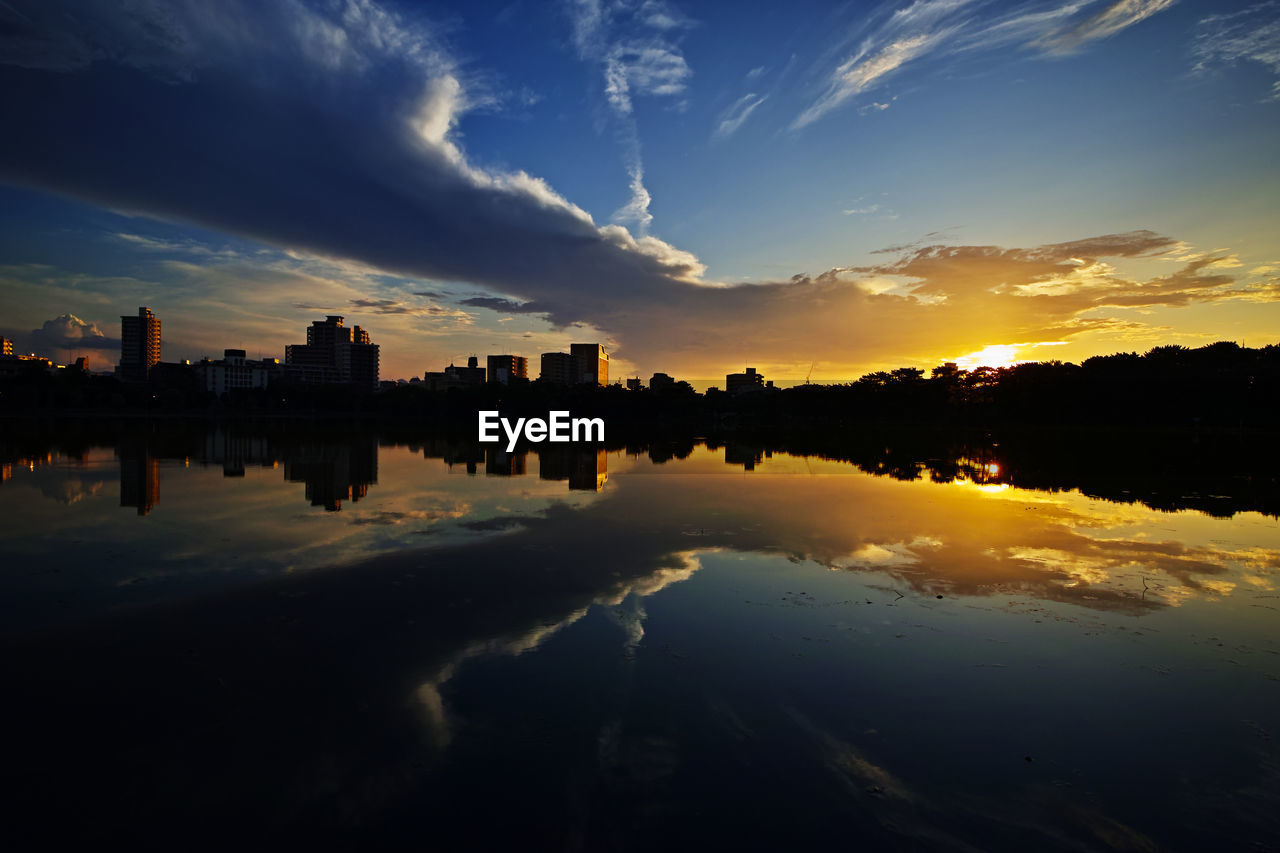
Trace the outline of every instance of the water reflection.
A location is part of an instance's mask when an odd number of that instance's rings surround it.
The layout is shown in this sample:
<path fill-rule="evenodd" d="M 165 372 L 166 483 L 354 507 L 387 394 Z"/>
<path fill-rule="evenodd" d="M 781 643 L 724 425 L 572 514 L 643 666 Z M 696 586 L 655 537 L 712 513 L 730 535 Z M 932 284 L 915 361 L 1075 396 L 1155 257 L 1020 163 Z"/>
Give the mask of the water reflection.
<path fill-rule="evenodd" d="M 889 445 L 805 455 L 750 441 L 637 442 L 613 449 L 526 448 L 510 455 L 458 439 L 359 432 L 334 434 L 147 435 L 140 454 L 127 436 L 48 449 L 11 446 L 0 509 L 15 525 L 5 583 L 4 682 L 15 697 L 10 728 L 30 734 L 11 759 L 25 786 L 13 811 L 72 834 L 157 837 L 218 814 L 232 827 L 296 841 L 342 826 L 381 840 L 431 837 L 450 847 L 642 848 L 675 836 L 709 846 L 824 847 L 856 834 L 867 846 L 1079 849 L 1203 845 L 1225 835 L 1241 845 L 1264 839 L 1280 790 L 1267 721 L 1277 717 L 1280 532 L 1252 481 L 1236 495 L 1214 490 L 1207 511 L 1158 512 L 1139 499 L 1099 500 L 1075 490 L 1019 487 L 1038 467 L 1014 448 L 966 446 L 946 455 Z M 121 515 L 106 482 L 135 494 L 150 516 Z M 1149 498 L 1157 488 L 1134 477 L 1124 487 Z M 1192 470 L 1180 494 L 1202 493 Z"/>

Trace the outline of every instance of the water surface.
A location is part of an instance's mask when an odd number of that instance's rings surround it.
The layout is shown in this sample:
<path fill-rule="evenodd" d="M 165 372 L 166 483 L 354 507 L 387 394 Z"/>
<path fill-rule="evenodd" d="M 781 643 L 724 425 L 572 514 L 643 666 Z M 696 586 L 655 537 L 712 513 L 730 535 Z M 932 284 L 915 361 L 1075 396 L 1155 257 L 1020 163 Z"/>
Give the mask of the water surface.
<path fill-rule="evenodd" d="M 10 754 L 6 766 L 22 831 L 90 838 L 180 839 L 198 826 L 296 841 L 340 831 L 366 840 L 459 848 L 641 849 L 661 845 L 774 849 L 839 845 L 881 849 L 1193 849 L 1274 845 L 1280 802 L 1275 723 L 1280 717 L 1280 528 L 1257 481 L 1175 496 L 1198 509 L 1161 510 L 1169 491 L 1129 477 L 1116 501 L 1012 475 L 999 444 L 942 459 L 882 452 L 844 462 L 750 444 L 701 441 L 504 454 L 463 442 L 355 430 L 131 427 L 101 438 L 8 441 L 0 503 L 6 561 L 0 584 Z"/>

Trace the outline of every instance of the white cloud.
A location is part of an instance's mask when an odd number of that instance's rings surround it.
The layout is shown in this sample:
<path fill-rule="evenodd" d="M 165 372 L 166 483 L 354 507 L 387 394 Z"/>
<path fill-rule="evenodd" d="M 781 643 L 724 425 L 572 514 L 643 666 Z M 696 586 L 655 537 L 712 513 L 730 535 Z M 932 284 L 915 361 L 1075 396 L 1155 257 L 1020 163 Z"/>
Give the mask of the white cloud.
<path fill-rule="evenodd" d="M 758 95 L 754 93 L 748 93 L 741 98 L 721 114 L 719 121 L 712 137 L 714 139 L 722 139 L 731 136 L 763 102 L 767 99 L 768 95 Z"/>
<path fill-rule="evenodd" d="M 1110 37 L 1173 5 L 1174 0 L 1118 0 L 1106 8 L 1073 25 L 1069 24 L 1049 32 L 1034 41 L 1032 45 L 1051 55 L 1060 55 L 1074 53 L 1090 42 Z"/>
<path fill-rule="evenodd" d="M 921 56 L 939 43 L 949 32 L 944 31 L 930 34 L 918 34 L 894 41 L 868 54 L 871 49 L 869 45 L 847 60 L 835 70 L 827 91 L 813 104 L 801 113 L 791 125 L 794 130 L 808 125 L 878 82 L 907 63 Z"/>
<path fill-rule="evenodd" d="M 603 7 L 598 0 L 575 0 L 571 8 L 574 44 L 583 59 L 599 65 L 606 99 L 617 120 L 630 194 L 629 200 L 613 214 L 612 221 L 634 225 L 643 235 L 653 218 L 649 210 L 651 195 L 644 183 L 644 166 L 634 113 L 634 97 L 676 97 L 685 92 L 692 73 L 673 36 L 693 24 L 668 4 L 654 0 L 622 0 Z"/>
<path fill-rule="evenodd" d="M 1277 78 L 1273 83 L 1271 99 L 1280 99 L 1280 4 L 1267 1 L 1236 13 L 1210 16 L 1200 21 L 1193 48 L 1197 71 L 1204 72 L 1216 65 L 1230 65 L 1246 62 L 1259 63 L 1268 68 Z"/>
<path fill-rule="evenodd" d="M 983 3 L 978 0 L 918 0 L 888 16 L 880 26 L 862 37 L 858 48 L 832 71 L 822 70 L 827 85 L 790 125 L 793 130 L 803 128 L 861 94 L 879 86 L 904 67 L 930 57 L 940 57 L 1016 45 L 1030 47 L 1045 55 L 1058 56 L 1074 53 L 1093 42 L 1110 37 L 1172 6 L 1175 0 L 1116 0 L 1097 12 L 1084 14 L 1097 0 L 1071 0 L 1051 8 L 1029 11 L 1025 5 L 1002 17 L 973 14 Z M 862 112 L 886 108 L 891 98 L 863 107 Z"/>

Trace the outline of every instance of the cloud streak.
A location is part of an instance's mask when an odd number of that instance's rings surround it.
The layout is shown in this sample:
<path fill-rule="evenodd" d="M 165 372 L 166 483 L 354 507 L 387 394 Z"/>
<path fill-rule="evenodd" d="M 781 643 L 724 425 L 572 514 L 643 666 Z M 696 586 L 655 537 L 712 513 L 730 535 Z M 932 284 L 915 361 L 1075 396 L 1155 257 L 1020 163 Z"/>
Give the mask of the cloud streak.
<path fill-rule="evenodd" d="M 574 0 L 570 6 L 574 43 L 581 59 L 598 66 L 602 75 L 604 96 L 612 112 L 622 147 L 631 198 L 612 215 L 613 222 L 634 227 L 643 235 L 654 219 L 648 209 L 653 198 L 644 183 L 644 166 L 633 101 L 635 97 L 668 97 L 683 94 L 693 74 L 673 37 L 693 24 L 667 4 L 651 0 L 643 2 L 620 2 L 604 5 L 598 0 Z"/>
<path fill-rule="evenodd" d="M 818 74 L 825 80 L 818 93 L 790 124 L 792 130 L 801 130 L 863 94 L 876 89 L 908 67 L 919 65 L 926 60 L 1014 46 L 1032 50 L 1044 56 L 1064 56 L 1076 53 L 1092 43 L 1110 37 L 1172 6 L 1175 0 L 1117 0 L 1093 12 L 1094 0 L 1079 0 L 1051 6 L 1022 6 L 994 20 L 981 0 L 916 0 L 885 17 L 870 33 L 862 37 L 856 49 L 832 69 L 822 66 Z"/>
<path fill-rule="evenodd" d="M 1232 65 L 1244 62 L 1258 63 L 1269 69 L 1276 78 L 1272 85 L 1271 100 L 1280 99 L 1280 3 L 1266 2 L 1235 13 L 1209 16 L 1199 22 L 1193 48 L 1197 71 L 1204 72 L 1215 66 Z"/>
<path fill-rule="evenodd" d="M 768 95 L 758 95 L 753 92 L 745 95 L 723 112 L 712 136 L 713 140 L 725 139 L 733 135 L 759 106 L 767 99 Z"/>

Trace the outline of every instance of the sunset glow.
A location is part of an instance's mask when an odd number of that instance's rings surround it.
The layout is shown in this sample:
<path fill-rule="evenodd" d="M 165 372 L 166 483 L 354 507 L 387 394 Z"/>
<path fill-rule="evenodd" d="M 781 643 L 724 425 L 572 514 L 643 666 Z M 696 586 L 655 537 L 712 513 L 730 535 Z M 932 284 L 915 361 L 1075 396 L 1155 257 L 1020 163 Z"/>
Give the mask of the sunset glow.
<path fill-rule="evenodd" d="M 1009 367 L 1027 359 L 1017 359 L 1019 347 L 1015 345 L 989 345 L 982 349 L 957 358 L 956 363 L 960 369 L 969 370 L 982 366 L 997 368 Z"/>
<path fill-rule="evenodd" d="M 177 2 L 120 17 L 103 5 L 23 2 L 0 13 L 12 36 L 1 44 L 0 281 L 7 298 L 0 334 L 19 350 L 108 370 L 118 358 L 119 317 L 145 304 L 164 320 L 164 359 L 214 358 L 230 347 L 277 359 L 315 317 L 338 313 L 380 343 L 382 379 L 407 379 L 486 352 L 535 358 L 579 340 L 603 343 L 618 375 L 712 380 L 753 364 L 773 379 L 839 381 L 893 367 L 1002 366 L 1045 358 L 1036 341 L 1060 342 L 1052 357 L 1077 363 L 1093 355 L 1232 340 L 1261 345 L 1280 339 L 1280 183 L 1275 166 L 1274 13 L 1265 3 L 1229 11 L 1207 0 L 1050 6 L 885 0 L 869 4 L 800 3 L 764 15 L 732 4 L 578 0 L 562 4 L 477 3 L 429 12 L 409 0 L 362 0 L 360 15 L 320 2 L 285 3 L 276 13 L 236 0 L 215 20 Z M 140 103 L 157 103 L 156 122 L 123 121 Z"/>

